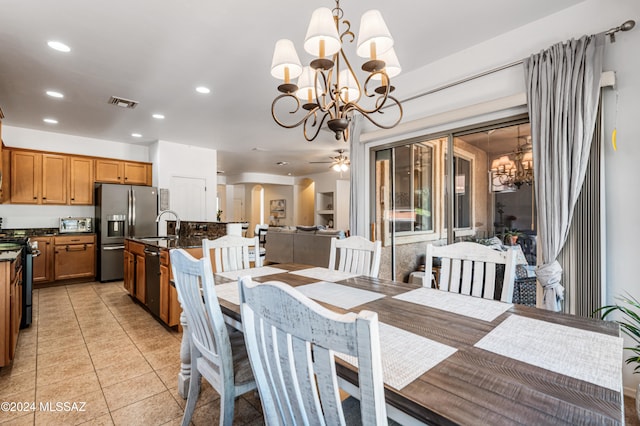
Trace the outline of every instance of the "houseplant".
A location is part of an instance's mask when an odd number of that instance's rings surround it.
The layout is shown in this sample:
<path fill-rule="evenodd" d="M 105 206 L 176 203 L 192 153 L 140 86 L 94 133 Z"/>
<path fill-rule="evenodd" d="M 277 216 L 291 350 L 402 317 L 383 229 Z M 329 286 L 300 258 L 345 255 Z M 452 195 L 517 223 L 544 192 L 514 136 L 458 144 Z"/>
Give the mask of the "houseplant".
<path fill-rule="evenodd" d="M 634 370 L 634 374 L 640 373 L 640 302 L 635 298 L 629 295 L 626 297 L 619 297 L 620 302 L 619 304 L 603 306 L 595 311 L 596 313 L 600 312 L 603 319 L 614 312 L 620 313 L 621 317 L 616 320 L 623 332 L 635 342 L 635 346 L 625 347 L 624 349 L 630 351 L 631 355 L 624 361 L 628 364 L 635 364 Z M 636 412 L 640 420 L 640 383 L 636 390 Z"/>
<path fill-rule="evenodd" d="M 503 240 L 504 244 L 513 246 L 517 244 L 517 240 L 521 235 L 522 237 L 523 233 L 516 229 L 506 229 L 501 235 L 501 239 Z"/>

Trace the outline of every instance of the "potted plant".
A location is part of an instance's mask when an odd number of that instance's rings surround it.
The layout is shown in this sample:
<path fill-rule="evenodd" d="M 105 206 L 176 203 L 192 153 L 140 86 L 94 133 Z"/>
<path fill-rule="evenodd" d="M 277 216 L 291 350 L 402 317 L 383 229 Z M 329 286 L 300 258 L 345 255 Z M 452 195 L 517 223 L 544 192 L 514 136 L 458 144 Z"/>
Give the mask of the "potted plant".
<path fill-rule="evenodd" d="M 601 312 L 603 319 L 614 312 L 620 313 L 621 317 L 616 321 L 624 333 L 632 339 L 635 344 L 634 346 L 626 347 L 623 349 L 630 351 L 631 355 L 624 361 L 628 364 L 636 364 L 633 370 L 634 374 L 640 373 L 640 302 L 632 296 L 619 297 L 620 302 L 619 304 L 603 306 L 594 312 Z M 640 420 L 640 383 L 636 390 L 636 414 Z"/>
<path fill-rule="evenodd" d="M 513 246 L 517 245 L 517 240 L 521 235 L 522 237 L 523 233 L 516 229 L 506 229 L 501 235 L 502 241 L 503 239 L 504 244 Z"/>

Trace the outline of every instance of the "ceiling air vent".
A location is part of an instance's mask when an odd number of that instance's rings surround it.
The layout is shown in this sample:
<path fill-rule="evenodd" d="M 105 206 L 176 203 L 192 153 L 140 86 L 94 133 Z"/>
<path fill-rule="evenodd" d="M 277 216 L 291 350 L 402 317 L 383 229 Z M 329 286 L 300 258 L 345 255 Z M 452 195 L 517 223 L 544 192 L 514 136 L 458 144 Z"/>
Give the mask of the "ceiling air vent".
<path fill-rule="evenodd" d="M 136 107 L 138 105 L 137 101 L 130 100 L 118 97 L 112 96 L 111 96 L 109 100 L 108 101 L 109 104 L 111 104 L 124 108 L 132 109 Z"/>

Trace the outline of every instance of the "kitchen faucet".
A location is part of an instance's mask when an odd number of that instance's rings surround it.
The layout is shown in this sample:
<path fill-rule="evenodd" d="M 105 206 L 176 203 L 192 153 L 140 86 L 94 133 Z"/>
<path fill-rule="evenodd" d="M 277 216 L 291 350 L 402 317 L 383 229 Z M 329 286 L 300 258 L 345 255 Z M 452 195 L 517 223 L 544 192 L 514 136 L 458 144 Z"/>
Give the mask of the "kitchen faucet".
<path fill-rule="evenodd" d="M 159 222 L 161 217 L 166 213 L 170 213 L 174 215 L 176 219 L 176 223 L 175 232 L 176 238 L 179 238 L 180 224 L 180 219 L 178 215 L 175 211 L 171 210 L 164 210 L 160 212 L 156 218 L 156 223 L 158 223 Z"/>

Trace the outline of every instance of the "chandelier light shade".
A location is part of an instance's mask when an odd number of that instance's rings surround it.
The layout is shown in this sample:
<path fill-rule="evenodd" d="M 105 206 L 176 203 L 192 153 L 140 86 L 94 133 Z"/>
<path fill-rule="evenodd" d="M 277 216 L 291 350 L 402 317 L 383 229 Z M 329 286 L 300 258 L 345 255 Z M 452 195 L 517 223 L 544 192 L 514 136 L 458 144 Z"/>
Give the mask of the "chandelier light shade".
<path fill-rule="evenodd" d="M 290 81 L 298 77 L 302 72 L 302 66 L 292 41 L 287 39 L 282 39 L 277 41 L 274 52 L 271 69 L 271 75 L 276 78 L 283 81 L 283 90 L 288 90 L 292 88 Z"/>
<path fill-rule="evenodd" d="M 379 10 L 370 10 L 362 14 L 356 52 L 359 57 L 368 58 L 372 60 L 376 60 L 378 54 L 381 54 L 393 47 L 394 41 Z"/>
<path fill-rule="evenodd" d="M 341 43 L 337 28 L 334 20 L 332 11 L 328 8 L 323 7 L 315 10 L 312 15 L 307 31 L 304 44 L 304 50 L 315 57 L 322 58 L 333 55 L 341 49 Z"/>
<path fill-rule="evenodd" d="M 362 16 L 357 45 L 357 54 L 368 59 L 361 67 L 366 74 L 365 79 L 359 80 L 342 48 L 344 41 L 353 42 L 356 38 L 349 20 L 343 19 L 344 13 L 337 0 L 334 10 L 323 7 L 315 10 L 312 15 L 304 42 L 304 50 L 313 56 L 308 66 L 302 67 L 292 42 L 288 40 L 279 40 L 274 51 L 271 75 L 284 82 L 277 87 L 281 93 L 272 102 L 272 116 L 278 125 L 287 128 L 294 128 L 302 125 L 305 139 L 313 142 L 324 124 L 334 133 L 336 139 L 347 141 L 349 124 L 354 114 L 359 113 L 376 126 L 387 129 L 394 127 L 400 122 L 403 112 L 400 102 L 389 94 L 395 89 L 390 83 L 390 78 L 399 74 L 401 69 L 398 59 L 392 48 L 394 41 L 379 10 L 366 11 Z M 383 107 L 386 119 L 383 123 L 374 118 L 373 114 L 383 114 Z M 296 86 L 291 80 L 299 76 Z M 284 111 L 281 118 L 276 111 Z M 341 25 L 346 28 L 340 33 Z M 284 105 L 278 109 L 280 102 Z"/>

